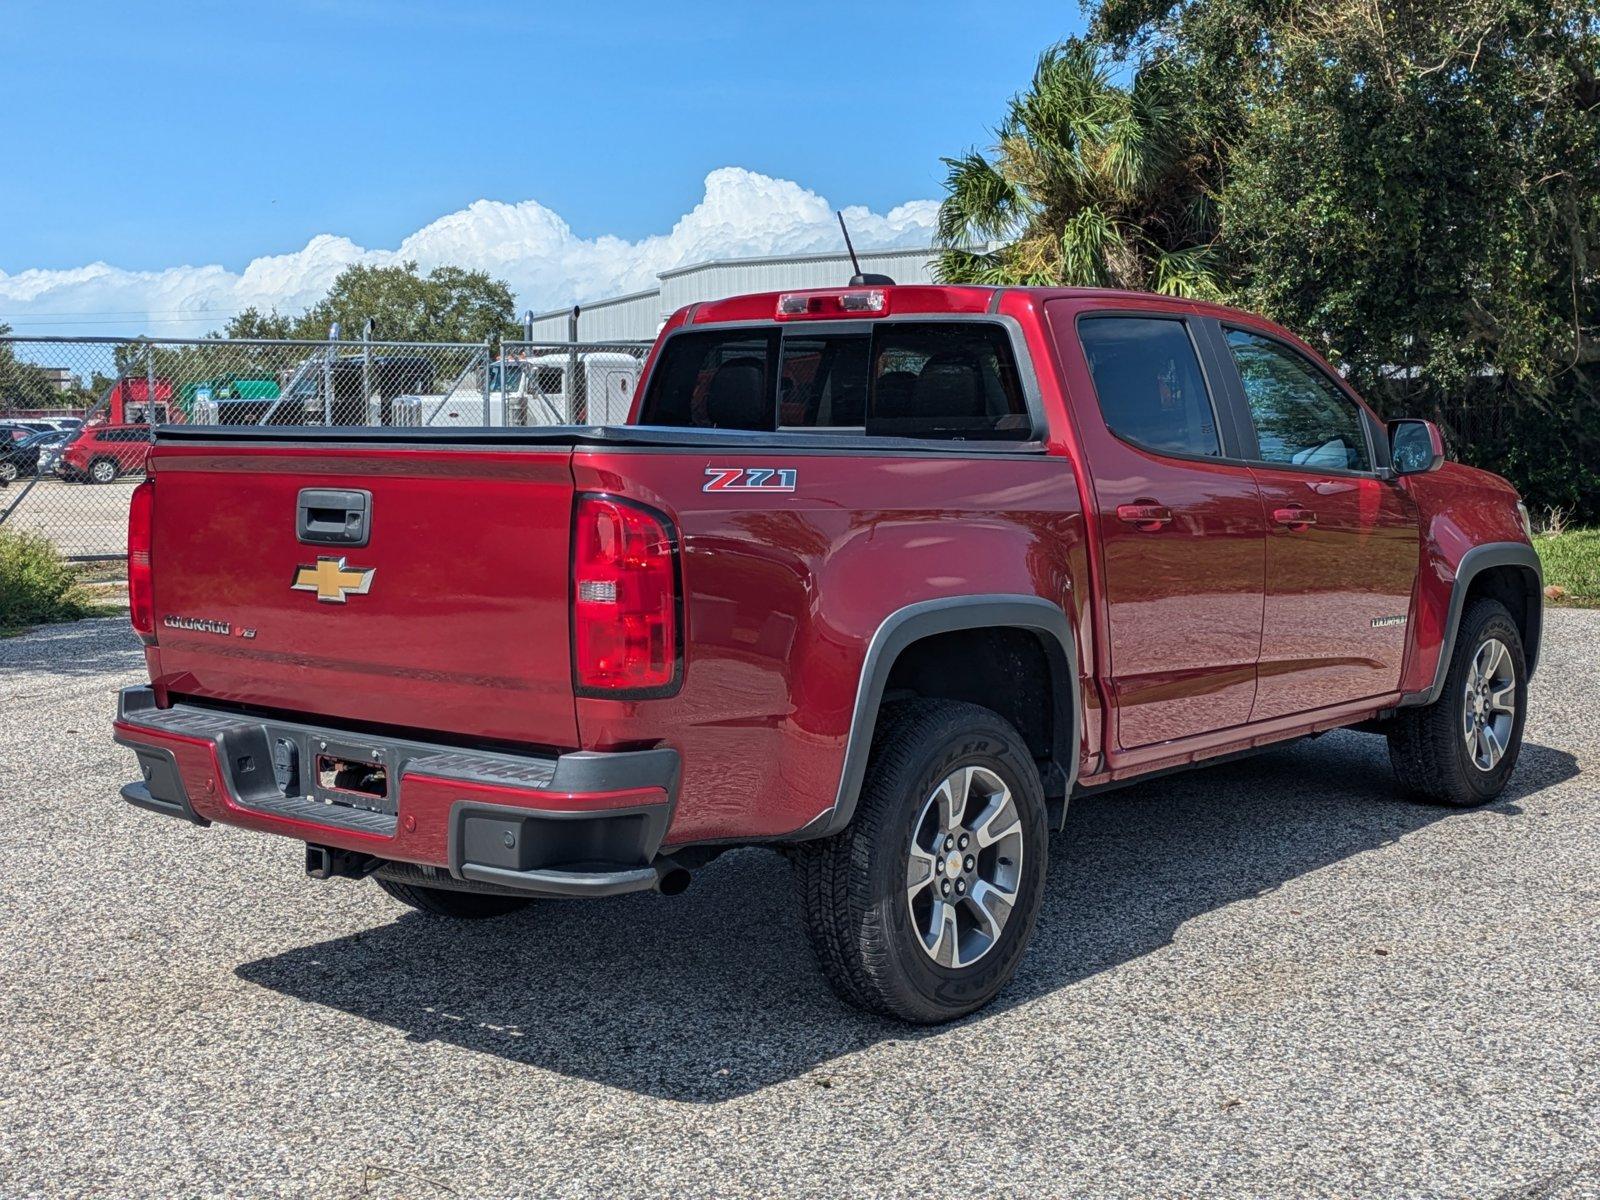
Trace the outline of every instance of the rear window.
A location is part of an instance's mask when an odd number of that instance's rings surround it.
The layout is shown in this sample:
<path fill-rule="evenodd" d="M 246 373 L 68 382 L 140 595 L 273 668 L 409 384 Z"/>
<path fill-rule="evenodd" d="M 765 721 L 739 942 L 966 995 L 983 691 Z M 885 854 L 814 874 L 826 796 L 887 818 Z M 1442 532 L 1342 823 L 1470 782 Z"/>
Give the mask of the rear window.
<path fill-rule="evenodd" d="M 1024 440 L 1032 430 L 1010 341 L 1003 327 L 993 323 L 892 321 L 866 325 L 709 330 L 674 334 L 664 347 L 642 406 L 640 424 L 752 430 L 831 430 L 922 439 Z"/>

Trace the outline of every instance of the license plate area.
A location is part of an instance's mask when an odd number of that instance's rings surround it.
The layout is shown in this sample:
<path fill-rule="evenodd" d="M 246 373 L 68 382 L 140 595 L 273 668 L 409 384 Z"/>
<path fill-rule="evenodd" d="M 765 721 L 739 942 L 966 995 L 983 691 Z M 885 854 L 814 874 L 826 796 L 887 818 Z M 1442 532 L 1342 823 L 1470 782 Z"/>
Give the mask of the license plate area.
<path fill-rule="evenodd" d="M 319 739 L 310 739 L 303 759 L 302 777 L 314 799 L 323 803 L 393 815 L 397 812 L 396 775 L 388 753 L 384 748 L 352 743 L 325 742 Z"/>

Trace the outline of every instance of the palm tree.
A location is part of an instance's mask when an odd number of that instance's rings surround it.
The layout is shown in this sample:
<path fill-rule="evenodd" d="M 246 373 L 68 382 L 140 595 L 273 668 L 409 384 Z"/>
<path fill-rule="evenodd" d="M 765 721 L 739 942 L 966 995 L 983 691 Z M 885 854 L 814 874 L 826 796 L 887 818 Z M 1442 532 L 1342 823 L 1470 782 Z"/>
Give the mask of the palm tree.
<path fill-rule="evenodd" d="M 1205 299 L 1220 294 L 1220 264 L 1211 246 L 1216 230 L 1209 186 L 1210 164 L 1158 64 L 1144 66 L 1127 87 L 1117 84 L 1103 49 L 1076 37 L 1052 47 L 1041 56 L 1029 89 L 1012 98 L 992 158 L 976 150 L 944 161 L 949 169 L 939 215 L 937 275 L 947 283 L 1105 285 Z"/>

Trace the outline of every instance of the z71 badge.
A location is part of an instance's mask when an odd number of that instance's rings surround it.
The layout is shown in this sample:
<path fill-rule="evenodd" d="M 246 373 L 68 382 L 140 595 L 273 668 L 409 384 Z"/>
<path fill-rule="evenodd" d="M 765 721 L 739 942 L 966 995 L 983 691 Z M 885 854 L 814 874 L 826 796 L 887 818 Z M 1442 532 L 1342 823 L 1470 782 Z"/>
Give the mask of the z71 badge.
<path fill-rule="evenodd" d="M 793 469 L 706 467 L 707 482 L 703 486 L 702 491 L 707 493 L 720 492 L 778 492 L 791 493 L 796 490 L 797 471 Z"/>

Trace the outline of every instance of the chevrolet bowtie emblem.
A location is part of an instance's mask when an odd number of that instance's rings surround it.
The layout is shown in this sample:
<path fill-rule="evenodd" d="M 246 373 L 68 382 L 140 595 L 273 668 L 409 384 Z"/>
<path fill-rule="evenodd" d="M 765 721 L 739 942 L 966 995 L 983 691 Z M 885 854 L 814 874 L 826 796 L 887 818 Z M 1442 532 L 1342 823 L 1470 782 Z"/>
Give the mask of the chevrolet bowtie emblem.
<path fill-rule="evenodd" d="M 348 568 L 344 557 L 319 557 L 315 564 L 297 567 L 291 590 L 315 592 L 318 601 L 343 604 L 349 594 L 368 594 L 376 568 Z"/>

